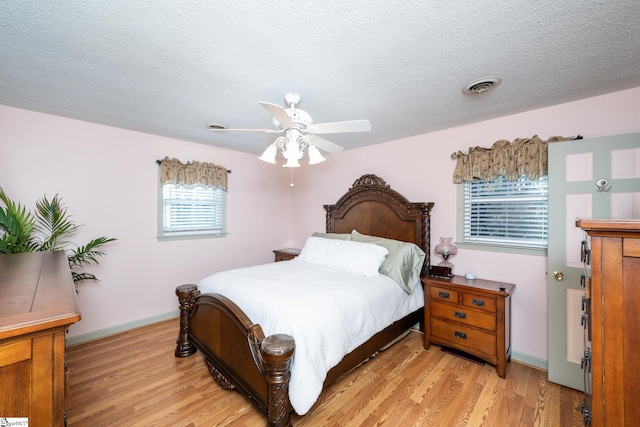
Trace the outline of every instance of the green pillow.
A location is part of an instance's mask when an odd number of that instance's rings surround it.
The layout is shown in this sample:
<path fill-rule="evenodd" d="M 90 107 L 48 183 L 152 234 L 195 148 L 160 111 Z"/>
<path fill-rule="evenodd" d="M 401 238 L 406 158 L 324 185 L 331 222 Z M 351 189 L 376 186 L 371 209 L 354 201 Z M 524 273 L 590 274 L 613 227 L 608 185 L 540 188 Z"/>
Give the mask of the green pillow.
<path fill-rule="evenodd" d="M 311 235 L 314 237 L 326 238 L 331 239 L 347 240 L 351 240 L 351 234 L 347 233 L 346 234 L 332 233 L 325 233 L 315 232 Z"/>
<path fill-rule="evenodd" d="M 380 267 L 379 272 L 391 278 L 398 283 L 400 287 L 411 294 L 420 281 L 420 275 L 424 261 L 426 256 L 425 252 L 416 245 L 412 243 L 360 234 L 354 229 L 351 234 L 351 240 L 366 243 L 373 243 L 384 247 L 390 252 L 387 256 Z"/>

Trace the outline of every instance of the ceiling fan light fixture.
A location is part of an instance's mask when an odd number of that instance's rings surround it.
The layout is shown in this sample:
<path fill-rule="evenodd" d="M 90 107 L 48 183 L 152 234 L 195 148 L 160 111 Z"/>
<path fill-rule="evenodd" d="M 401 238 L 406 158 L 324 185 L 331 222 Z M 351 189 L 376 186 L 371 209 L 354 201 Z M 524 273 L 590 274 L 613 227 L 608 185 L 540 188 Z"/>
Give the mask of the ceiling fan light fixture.
<path fill-rule="evenodd" d="M 287 132 L 287 136 L 286 140 L 282 142 L 283 148 L 283 155 L 287 162 L 282 166 L 287 167 L 300 167 L 299 161 L 303 156 L 303 150 L 306 144 L 306 142 L 301 138 L 293 139 L 300 134 L 296 132 Z"/>
<path fill-rule="evenodd" d="M 297 167 L 301 167 L 297 158 L 288 158 L 286 163 L 282 166 L 285 167 L 292 168 Z"/>
<path fill-rule="evenodd" d="M 477 95 L 488 91 L 498 86 L 501 82 L 501 78 L 497 77 L 484 77 L 470 82 L 463 87 L 462 92 L 466 94 Z"/>
<path fill-rule="evenodd" d="M 268 146 L 263 153 L 259 158 L 259 160 L 269 163 L 273 164 L 277 164 L 276 163 L 275 159 L 277 154 L 277 149 L 275 143 Z"/>
<path fill-rule="evenodd" d="M 312 145 L 309 145 L 308 149 L 309 161 L 309 165 L 314 165 L 325 161 L 326 160 L 322 155 L 318 149 L 318 148 Z"/>
<path fill-rule="evenodd" d="M 313 124 L 312 118 L 306 111 L 298 109 L 297 106 L 300 101 L 300 95 L 293 92 L 285 94 L 285 102 L 288 108 L 284 108 L 278 105 L 267 102 L 258 102 L 272 117 L 276 130 L 268 129 L 228 129 L 222 125 L 211 123 L 207 125 L 211 131 L 224 133 L 237 132 L 284 133 L 265 149 L 259 159 L 268 163 L 275 164 L 278 151 L 281 152 L 286 161 L 283 167 L 300 167 L 299 161 L 304 155 L 305 148 L 308 152 L 310 165 L 321 163 L 325 160 L 317 147 L 330 154 L 334 154 L 342 151 L 343 147 L 321 137 L 317 134 L 358 132 L 367 132 L 371 130 L 371 125 L 369 121 L 364 119 Z"/>

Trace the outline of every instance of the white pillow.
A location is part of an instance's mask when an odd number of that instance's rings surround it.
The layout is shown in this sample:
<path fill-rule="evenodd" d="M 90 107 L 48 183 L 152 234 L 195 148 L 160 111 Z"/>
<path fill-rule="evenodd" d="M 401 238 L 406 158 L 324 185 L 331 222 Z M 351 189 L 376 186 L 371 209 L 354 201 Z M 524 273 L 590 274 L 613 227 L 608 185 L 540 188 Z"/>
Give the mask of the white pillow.
<path fill-rule="evenodd" d="M 381 246 L 371 243 L 354 242 L 349 240 L 329 239 L 310 236 L 306 241 L 298 258 L 305 262 L 320 265 L 338 270 L 360 275 L 369 276 L 378 276 L 380 266 L 388 253 L 387 249 Z"/>

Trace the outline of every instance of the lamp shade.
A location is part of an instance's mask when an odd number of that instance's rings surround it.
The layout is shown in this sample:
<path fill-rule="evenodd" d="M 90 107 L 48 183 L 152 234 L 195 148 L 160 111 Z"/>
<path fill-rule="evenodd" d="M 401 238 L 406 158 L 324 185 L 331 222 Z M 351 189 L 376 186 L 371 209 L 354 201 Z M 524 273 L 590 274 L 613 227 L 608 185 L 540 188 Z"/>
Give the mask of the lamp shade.
<path fill-rule="evenodd" d="M 297 140 L 293 140 L 287 139 L 283 154 L 284 158 L 288 161 L 282 166 L 287 167 L 300 167 L 298 160 L 302 158 L 303 154 L 301 144 Z"/>
<path fill-rule="evenodd" d="M 440 242 L 436 245 L 435 252 L 439 254 L 448 256 L 457 254 L 457 247 L 452 241 L 452 237 L 441 237 Z"/>
<path fill-rule="evenodd" d="M 312 165 L 320 163 L 326 160 L 321 154 L 317 147 L 310 145 L 309 144 L 308 150 L 309 160 L 309 164 Z"/>
<path fill-rule="evenodd" d="M 300 167 L 300 165 L 298 159 L 295 157 L 289 157 L 286 162 L 283 166 L 284 167 Z"/>
<path fill-rule="evenodd" d="M 276 158 L 277 150 L 276 146 L 273 144 L 267 147 L 263 153 L 258 159 L 268 163 L 274 164 L 276 163 L 275 158 Z"/>
<path fill-rule="evenodd" d="M 448 261 L 448 258 L 453 255 L 457 254 L 458 249 L 456 245 L 452 241 L 452 237 L 441 237 L 439 242 L 435 248 L 435 252 L 439 254 L 443 257 L 443 262 L 439 263 L 439 266 L 453 268 L 453 264 Z"/>

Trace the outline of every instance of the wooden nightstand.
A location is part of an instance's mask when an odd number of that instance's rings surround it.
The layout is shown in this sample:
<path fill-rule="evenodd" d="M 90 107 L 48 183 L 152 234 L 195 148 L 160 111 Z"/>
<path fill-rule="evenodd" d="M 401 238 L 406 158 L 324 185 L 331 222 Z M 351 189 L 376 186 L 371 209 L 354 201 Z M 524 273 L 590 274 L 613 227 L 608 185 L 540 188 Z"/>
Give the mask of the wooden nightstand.
<path fill-rule="evenodd" d="M 287 248 L 285 249 L 278 249 L 273 251 L 275 255 L 275 262 L 291 260 L 292 259 L 299 255 L 301 251 L 301 249 L 295 248 Z"/>
<path fill-rule="evenodd" d="M 455 348 L 480 358 L 495 365 L 499 376 L 504 379 L 506 375 L 506 364 L 511 355 L 510 340 L 510 297 L 515 288 L 514 284 L 505 283 L 479 279 L 469 280 L 462 276 L 454 276 L 450 279 L 427 277 L 421 278 L 424 285 L 424 347 L 428 348 L 432 343 Z"/>

